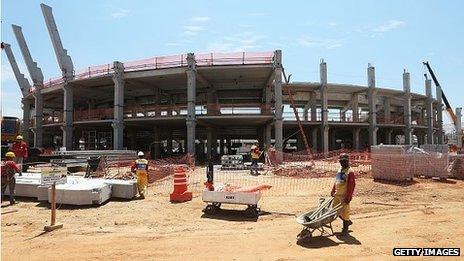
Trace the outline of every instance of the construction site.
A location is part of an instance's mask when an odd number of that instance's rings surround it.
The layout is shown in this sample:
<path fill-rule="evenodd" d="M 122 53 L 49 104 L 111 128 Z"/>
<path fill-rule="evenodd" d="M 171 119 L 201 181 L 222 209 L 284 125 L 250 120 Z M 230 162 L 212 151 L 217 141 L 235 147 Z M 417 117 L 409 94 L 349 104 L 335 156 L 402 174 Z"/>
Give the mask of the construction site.
<path fill-rule="evenodd" d="M 391 258 L 393 248 L 403 247 L 458 248 L 464 245 L 464 233 L 457 217 L 464 215 L 464 158 L 461 108 L 451 106 L 430 64 L 423 61 L 425 75 L 422 94 L 411 92 L 411 74 L 404 68 L 401 86 L 377 86 L 376 67 L 366 62 L 366 85 L 334 83 L 328 79 L 329 63 L 321 58 L 319 66 L 320 82 L 295 82 L 285 67 L 285 53 L 280 50 L 221 53 L 191 53 L 154 57 L 133 61 L 113 61 L 76 71 L 72 57 L 64 47 L 50 6 L 40 4 L 42 13 L 62 75 L 47 81 L 34 59 L 20 25 L 11 26 L 32 83 L 24 75 L 9 43 L 1 43 L 22 94 L 22 117 L 17 133 L 29 145 L 30 157 L 19 163 L 21 170 L 15 174 L 15 189 L 4 192 L 4 175 L 2 170 L 1 254 L 3 260 L 122 259 L 180 259 L 188 256 L 193 260 L 299 260 L 311 258 Z M 344 169 L 357 179 L 352 201 L 348 200 L 352 223 L 349 229 L 341 215 L 346 203 L 335 204 L 334 180 Z M 453 140 L 444 134 L 444 117 L 449 117 L 454 129 Z M 140 187 L 139 167 L 142 163 L 147 180 L 145 188 Z M 17 197 L 16 204 L 7 205 L 4 201 L 11 193 Z M 3 157 L 10 148 L 2 146 L 2 169 L 7 167 Z M 5 131 L 2 117 L 2 144 Z M 223 256 L 205 255 L 212 252 Z M 27 32 L 38 28 L 23 28 Z"/>

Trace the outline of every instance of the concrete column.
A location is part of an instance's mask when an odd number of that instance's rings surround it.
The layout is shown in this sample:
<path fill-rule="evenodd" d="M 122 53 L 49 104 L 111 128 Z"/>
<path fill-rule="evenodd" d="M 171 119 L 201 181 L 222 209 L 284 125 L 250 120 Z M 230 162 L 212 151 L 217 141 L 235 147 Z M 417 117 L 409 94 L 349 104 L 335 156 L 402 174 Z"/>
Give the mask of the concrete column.
<path fill-rule="evenodd" d="M 326 64 L 323 59 L 320 64 L 320 73 L 321 89 L 322 111 L 322 124 L 321 128 L 322 140 L 322 149 L 324 153 L 328 153 L 329 149 L 329 139 L 328 132 L 329 134 L 328 117 L 328 97 L 327 74 L 327 64 Z"/>
<path fill-rule="evenodd" d="M 231 155 L 232 149 L 232 143 L 230 138 L 229 138 L 227 139 L 226 140 L 227 150 L 227 154 L 230 155 Z"/>
<path fill-rule="evenodd" d="M 271 147 L 271 142 L 272 136 L 271 138 L 272 130 L 272 125 L 270 124 L 266 124 L 265 129 L 265 146 L 267 149 Z"/>
<path fill-rule="evenodd" d="M 440 144 L 444 144 L 443 129 L 443 111 L 442 94 L 442 90 L 440 86 L 437 86 L 436 89 L 437 110 L 437 129 L 438 127 L 437 134 L 437 143 Z"/>
<path fill-rule="evenodd" d="M 73 109 L 74 111 L 73 102 L 73 86 L 69 83 L 65 82 L 64 87 L 63 85 L 64 97 L 64 114 L 63 119 L 64 121 L 62 129 L 63 131 L 63 145 L 66 149 L 67 150 L 73 150 Z"/>
<path fill-rule="evenodd" d="M 196 118 L 195 112 L 196 94 L 196 76 L 195 69 L 196 71 L 195 62 L 195 57 L 193 53 L 189 53 L 187 56 L 188 67 L 186 71 L 187 77 L 187 117 L 186 121 L 187 129 L 187 153 L 192 154 L 190 155 L 195 155 L 195 140 Z"/>
<path fill-rule="evenodd" d="M 281 50 L 276 50 L 274 54 L 274 69 L 275 73 L 274 84 L 275 108 L 275 121 L 274 125 L 275 131 L 275 149 L 278 151 L 283 151 L 283 131 L 282 102 L 282 54 Z M 277 161 L 280 162 L 284 159 L 278 158 Z M 278 154 L 280 158 L 281 154 Z"/>
<path fill-rule="evenodd" d="M 43 144 L 43 95 L 39 92 L 41 91 L 37 91 L 34 93 L 35 103 L 34 128 L 33 130 L 34 134 L 34 147 L 42 148 Z"/>
<path fill-rule="evenodd" d="M 221 156 L 224 155 L 224 150 L 225 152 L 224 147 L 224 140 L 222 136 L 220 139 L 219 145 L 220 147 L 220 152 L 219 152 Z"/>
<path fill-rule="evenodd" d="M 310 95 L 311 111 L 311 121 L 317 121 L 317 105 L 316 94 L 313 90 Z"/>
<path fill-rule="evenodd" d="M 152 153 L 152 157 L 154 157 L 154 159 L 159 159 L 161 155 L 161 145 L 160 128 L 156 126 L 154 127 L 153 128 L 154 142 L 154 146 L 153 146 L 154 151 Z M 151 147 L 150 149 L 152 149 Z"/>
<path fill-rule="evenodd" d="M 213 130 L 209 128 L 208 127 L 207 134 L 207 160 L 211 159 L 213 155 L 213 151 L 212 153 L 213 147 Z"/>
<path fill-rule="evenodd" d="M 393 129 L 387 129 L 385 133 L 386 135 L 386 144 L 390 144 L 389 145 L 393 144 L 392 141 L 392 139 Z"/>
<path fill-rule="evenodd" d="M 314 127 L 312 130 L 312 147 L 313 151 L 317 152 L 318 150 L 319 152 L 318 145 L 317 134 L 319 130 L 318 128 Z"/>
<path fill-rule="evenodd" d="M 134 150 L 136 149 L 136 129 L 131 129 L 130 132 L 130 137 L 131 149 Z"/>
<path fill-rule="evenodd" d="M 463 135 L 462 126 L 462 122 L 461 117 L 462 119 L 462 108 L 458 107 L 457 109 L 456 107 L 456 127 L 455 125 L 457 140 L 457 146 L 458 148 L 462 148 L 463 145 L 462 141 Z"/>
<path fill-rule="evenodd" d="M 31 100 L 22 98 L 24 99 L 21 100 L 22 104 L 23 114 L 23 121 L 21 125 L 21 132 L 23 136 L 24 140 L 25 140 L 30 144 L 31 144 L 30 135 L 29 136 L 30 131 L 31 105 Z"/>
<path fill-rule="evenodd" d="M 367 71 L 368 77 L 368 93 L 369 115 L 369 142 L 370 146 L 375 145 L 377 145 L 377 130 L 376 107 L 376 103 L 375 84 L 376 86 L 375 79 L 375 67 L 374 67 L 370 64 L 369 63 Z"/>
<path fill-rule="evenodd" d="M 353 131 L 353 146 L 355 150 L 359 150 L 360 148 L 360 133 L 361 129 L 359 128 L 354 128 Z"/>
<path fill-rule="evenodd" d="M 113 77 L 114 87 L 114 117 L 112 125 L 113 129 L 113 149 L 118 150 L 123 149 L 123 141 L 124 119 L 124 89 L 125 85 L 124 74 L 124 68 L 123 63 L 116 61 L 114 63 L 114 73 Z"/>
<path fill-rule="evenodd" d="M 433 144 L 433 120 L 432 116 L 433 102 L 432 92 L 431 85 L 432 84 L 431 79 L 426 79 L 425 81 L 426 95 L 427 96 L 426 103 L 426 112 L 427 132 L 427 144 Z"/>
<path fill-rule="evenodd" d="M 353 122 L 359 122 L 359 95 L 357 94 L 353 94 L 352 101 L 352 108 L 353 118 Z"/>
<path fill-rule="evenodd" d="M 390 124 L 391 122 L 391 104 L 390 99 L 389 97 L 385 97 L 384 100 L 384 111 L 385 123 Z"/>
<path fill-rule="evenodd" d="M 167 132 L 167 155 L 170 156 L 172 155 L 173 148 L 173 144 L 172 129 L 168 129 Z"/>

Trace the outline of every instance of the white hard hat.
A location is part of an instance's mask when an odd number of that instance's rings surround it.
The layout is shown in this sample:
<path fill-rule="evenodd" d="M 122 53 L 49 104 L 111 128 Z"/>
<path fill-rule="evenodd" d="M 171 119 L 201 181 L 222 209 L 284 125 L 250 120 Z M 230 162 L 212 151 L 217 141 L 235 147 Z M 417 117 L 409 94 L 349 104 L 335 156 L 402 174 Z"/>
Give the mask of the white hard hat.
<path fill-rule="evenodd" d="M 257 148 L 256 145 L 252 145 L 251 148 L 252 150 Z"/>
<path fill-rule="evenodd" d="M 139 151 L 137 155 L 140 156 L 144 156 L 144 153 L 141 151 Z"/>

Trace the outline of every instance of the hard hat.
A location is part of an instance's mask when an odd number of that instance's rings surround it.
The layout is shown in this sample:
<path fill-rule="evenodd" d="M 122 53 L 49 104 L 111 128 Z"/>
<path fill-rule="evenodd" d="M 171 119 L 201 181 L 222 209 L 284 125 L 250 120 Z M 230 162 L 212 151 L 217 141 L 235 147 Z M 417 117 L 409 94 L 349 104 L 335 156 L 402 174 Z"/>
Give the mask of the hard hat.
<path fill-rule="evenodd" d="M 252 145 L 251 148 L 253 150 L 257 148 L 256 145 Z"/>
<path fill-rule="evenodd" d="M 23 140 L 23 137 L 20 135 L 19 134 L 16 138 L 16 140 Z"/>
<path fill-rule="evenodd" d="M 6 159 L 7 158 L 15 158 L 15 156 L 14 152 L 10 152 L 12 151 L 8 152 L 5 154 Z"/>
<path fill-rule="evenodd" d="M 349 160 L 349 158 L 348 154 L 344 153 L 342 153 L 341 155 L 340 153 L 339 160 Z"/>
<path fill-rule="evenodd" d="M 144 153 L 141 151 L 139 151 L 137 155 L 140 157 L 140 156 L 144 156 Z"/>

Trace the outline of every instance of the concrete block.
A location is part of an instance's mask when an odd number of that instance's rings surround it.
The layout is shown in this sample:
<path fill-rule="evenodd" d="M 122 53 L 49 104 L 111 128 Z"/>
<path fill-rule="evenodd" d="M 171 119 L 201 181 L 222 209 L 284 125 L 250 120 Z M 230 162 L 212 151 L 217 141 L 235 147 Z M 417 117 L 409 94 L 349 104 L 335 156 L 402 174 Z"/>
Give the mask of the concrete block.
<path fill-rule="evenodd" d="M 16 196 L 25 197 L 36 197 L 37 189 L 37 188 L 40 184 L 41 180 L 40 179 L 41 175 L 36 173 L 23 173 L 22 177 L 17 174 L 15 176 L 16 180 L 15 193 Z M 9 188 L 7 188 L 5 192 L 5 195 L 9 195 Z"/>
<path fill-rule="evenodd" d="M 111 186 L 112 189 L 111 196 L 113 198 L 131 199 L 135 197 L 137 193 L 137 189 L 136 182 L 135 180 L 128 180 L 106 179 L 102 179 L 102 182 Z"/>
<path fill-rule="evenodd" d="M 81 181 L 73 183 L 61 184 L 56 186 L 56 201 L 58 204 L 81 205 L 91 205 L 95 204 L 99 205 L 107 201 L 111 196 L 111 186 L 104 183 L 100 180 L 85 179 Z M 52 192 L 50 188 L 48 191 L 49 203 L 51 200 L 51 194 Z"/>

